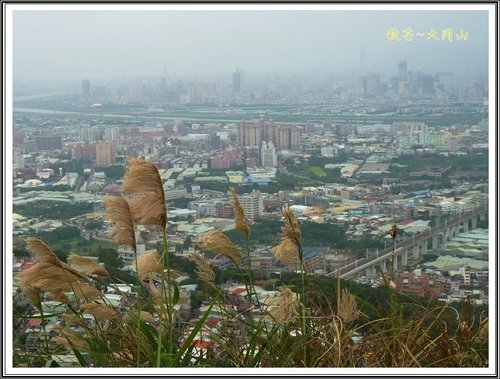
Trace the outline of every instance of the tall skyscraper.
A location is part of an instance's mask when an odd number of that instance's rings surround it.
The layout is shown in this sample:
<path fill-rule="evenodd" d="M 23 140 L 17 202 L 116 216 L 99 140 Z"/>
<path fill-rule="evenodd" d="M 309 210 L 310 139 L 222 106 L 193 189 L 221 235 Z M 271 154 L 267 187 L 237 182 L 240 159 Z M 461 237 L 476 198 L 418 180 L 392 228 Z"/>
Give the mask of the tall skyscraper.
<path fill-rule="evenodd" d="M 88 79 L 82 81 L 82 97 L 86 100 L 90 99 L 91 95 L 90 82 Z"/>
<path fill-rule="evenodd" d="M 244 71 L 240 69 L 236 69 L 233 73 L 232 79 L 233 89 L 233 93 L 240 93 L 245 91 L 246 87 L 246 75 Z"/>

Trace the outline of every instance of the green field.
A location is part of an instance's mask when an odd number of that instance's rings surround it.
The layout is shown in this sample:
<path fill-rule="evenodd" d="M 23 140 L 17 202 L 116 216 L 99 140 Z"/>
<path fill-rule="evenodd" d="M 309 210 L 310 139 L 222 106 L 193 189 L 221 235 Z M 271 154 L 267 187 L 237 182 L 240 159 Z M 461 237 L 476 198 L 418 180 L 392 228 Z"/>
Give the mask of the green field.
<path fill-rule="evenodd" d="M 327 175 L 324 169 L 318 166 L 313 166 L 309 168 L 309 171 L 314 174 L 320 177 L 326 177 Z"/>

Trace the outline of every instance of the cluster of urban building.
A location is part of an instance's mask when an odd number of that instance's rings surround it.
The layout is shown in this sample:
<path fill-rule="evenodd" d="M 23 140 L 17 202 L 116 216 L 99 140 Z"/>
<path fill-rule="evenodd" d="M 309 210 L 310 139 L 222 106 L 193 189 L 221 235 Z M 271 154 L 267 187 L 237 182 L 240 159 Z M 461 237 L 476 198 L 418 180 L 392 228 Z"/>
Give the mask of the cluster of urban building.
<path fill-rule="evenodd" d="M 359 98 L 377 98 L 379 102 L 384 98 L 391 100 L 405 98 L 419 99 L 432 98 L 440 101 L 461 102 L 487 97 L 487 81 L 463 81 L 455 77 L 451 72 L 443 71 L 432 75 L 418 70 L 412 70 L 407 60 L 398 62 L 396 74 L 385 78 L 379 73 L 373 72 L 360 75 L 354 71 L 335 75 L 317 74 L 291 76 L 266 74 L 247 77 L 245 70 L 238 68 L 230 75 L 203 79 L 183 78 L 165 71 L 159 78 L 151 78 L 126 82 L 114 83 L 97 79 L 93 80 L 86 79 L 82 81 L 81 100 L 86 103 L 98 106 L 110 101 L 116 104 L 141 103 L 160 107 L 165 104 L 189 105 L 194 104 L 213 104 L 226 105 L 242 102 L 250 104 L 289 104 L 293 103 L 316 104 L 334 99 L 335 101 Z"/>
<path fill-rule="evenodd" d="M 121 176 L 109 177 L 104 170 L 123 166 L 127 155 L 140 156 L 158 165 L 169 206 L 170 231 L 176 239 L 194 238 L 214 228 L 228 230 L 234 228 L 234 213 L 228 191 L 230 186 L 249 189 L 239 196 L 247 218 L 252 222 L 264 219 L 279 220 L 281 207 L 289 204 L 300 220 L 322 223 L 332 223 L 343 228 L 350 239 L 385 239 L 388 225 L 398 224 L 404 235 L 423 232 L 440 213 L 449 214 L 464 211 L 469 205 L 487 200 L 487 181 L 455 180 L 453 188 L 439 188 L 409 191 L 401 190 L 401 180 L 390 177 L 390 168 L 394 165 L 393 158 L 407 154 L 472 154 L 487 150 L 487 132 L 485 122 L 471 126 L 459 125 L 443 130 L 430 130 L 424 123 L 414 122 L 368 125 L 294 124 L 276 123 L 271 120 L 243 121 L 235 125 L 209 123 L 201 124 L 173 123 L 166 125 L 129 125 L 122 127 L 111 124 L 81 125 L 77 130 L 71 129 L 72 119 L 65 119 L 66 125 L 47 125 L 46 129 L 59 132 L 65 138 L 39 134 L 38 119 L 24 116 L 25 125 L 17 125 L 15 134 L 14 175 L 15 189 L 14 206 L 36 201 L 77 202 L 92 202 L 96 213 L 88 214 L 89 218 L 100 216 L 100 197 L 119 193 Z M 343 163 L 326 163 L 321 170 L 340 170 L 341 183 L 314 183 L 268 192 L 269 186 L 279 182 L 278 176 L 290 174 L 283 164 L 285 160 L 302 162 L 314 156 L 327 158 L 346 157 Z M 349 251 L 341 252 L 341 256 L 329 245 L 306 254 L 306 266 L 311 273 L 325 274 L 356 259 L 356 255 Z M 34 220 L 15 215 L 14 220 L 14 233 L 19 236 L 57 228 L 61 223 L 41 218 Z M 443 176 L 450 167 L 434 166 L 421 168 L 409 174 L 417 185 L 427 186 Z M 255 250 L 255 268 L 271 271 L 287 270 L 275 261 L 268 246 Z M 83 172 L 65 171 L 57 166 L 71 167 L 74 161 L 83 162 Z M 121 248 L 120 253 L 125 263 L 130 264 L 130 253 Z M 106 238 L 105 229 L 97 232 L 97 237 Z M 185 199 L 183 207 L 176 207 L 174 202 Z M 58 185 L 65 185 L 62 191 L 51 189 Z M 403 142 L 413 137 L 418 143 Z M 230 263 L 222 261 L 220 266 Z"/>
<path fill-rule="evenodd" d="M 231 86 L 221 90 L 214 82 L 167 83 L 165 76 L 159 84 L 138 86 L 133 92 L 126 86 L 111 91 L 84 80 L 78 107 L 90 107 L 96 111 L 105 104 L 125 105 L 137 100 L 147 107 L 170 103 L 223 104 L 234 99 L 257 104 L 263 101 L 282 104 L 300 99 L 302 106 L 293 108 L 296 116 L 307 117 L 312 113 L 324 121 L 276 121 L 268 117 L 239 117 L 240 121 L 200 120 L 170 120 L 152 117 L 101 117 L 96 113 L 80 117 L 73 114 L 14 113 L 13 154 L 13 229 L 15 242 L 29 236 L 71 225 L 81 227 L 83 238 L 107 240 L 111 225 L 103 220 L 102 197 L 119 194 L 127 156 L 142 157 L 158 166 L 167 201 L 169 247 L 174 254 L 184 256 L 200 249 L 191 241 L 213 229 L 228 231 L 235 229 L 234 214 L 229 187 L 237 187 L 241 204 L 250 225 L 266 220 L 281 221 L 281 209 L 288 205 L 301 223 L 333 224 L 351 240 L 373 240 L 381 242 L 378 247 L 359 252 L 318 241 L 314 246 L 304 246 L 304 267 L 310 275 L 331 275 L 391 248 L 390 230 L 395 224 L 399 231 L 396 243 L 402 244 L 488 203 L 488 166 L 481 163 L 466 171 L 450 164 L 417 165 L 407 170 L 401 159 L 472 157 L 479 162 L 488 155 L 488 125 L 484 103 L 484 86 L 480 84 L 457 85 L 449 74 L 444 73 L 434 76 L 408 71 L 406 62 L 400 62 L 397 76 L 382 84 L 378 74 L 363 75 L 354 86 L 331 87 L 324 98 L 317 94 L 315 84 L 287 83 L 274 90 L 259 90 L 248 84 L 245 72 L 239 69 L 233 73 Z M 398 291 L 448 302 L 459 301 L 468 295 L 478 304 L 488 303 L 488 236 L 487 221 L 482 211 L 481 219 L 472 221 L 472 228 L 464 227 L 442 235 L 438 244 L 430 244 L 396 271 L 393 280 Z M 39 202 L 93 205 L 91 212 L 65 220 L 54 220 L 42 215 L 28 216 L 16 211 L 18 206 Z M 249 257 L 251 269 L 267 275 L 294 270 L 276 260 L 270 246 L 254 244 Z M 34 351 L 42 336 L 62 321 L 55 316 L 42 319 L 34 312 L 30 315 L 26 346 Z M 183 276 L 177 278 L 181 286 L 177 315 L 185 323 L 193 322 L 193 315 L 207 309 L 204 304 L 198 309 L 192 309 L 190 293 L 195 287 L 182 284 Z M 399 119 L 429 120 L 429 116 L 461 112 L 470 106 L 478 122 L 465 121 L 448 125 Z M 118 307 L 134 300 L 132 286 L 110 285 L 103 290 L 103 296 Z M 245 288 L 236 283 L 228 283 L 224 289 L 234 311 L 249 309 Z M 158 231 L 137 227 L 138 255 L 146 254 L 162 238 Z M 14 299 L 20 303 L 26 302 L 17 287 L 19 274 L 34 264 L 30 259 L 14 257 Z M 383 284 L 375 270 L 358 272 L 354 280 L 373 286 Z M 268 281 L 256 287 L 262 304 L 278 294 Z M 119 246 L 118 253 L 126 268 L 133 270 L 134 253 L 129 249 Z M 201 334 L 220 322 L 224 310 L 214 307 Z M 42 304 L 43 312 L 65 313 L 64 305 L 46 300 Z M 82 227 L 91 220 L 102 220 L 101 227 L 89 232 Z M 213 263 L 222 269 L 232 266 L 229 260 L 219 257 Z M 205 350 L 210 342 L 200 336 L 197 347 Z M 53 357 L 62 365 L 75 363 L 63 361 L 68 357 Z M 235 111 L 218 106 L 208 112 Z M 320 105 L 310 106 L 309 96 Z M 254 317 L 261 316 L 257 308 Z"/>

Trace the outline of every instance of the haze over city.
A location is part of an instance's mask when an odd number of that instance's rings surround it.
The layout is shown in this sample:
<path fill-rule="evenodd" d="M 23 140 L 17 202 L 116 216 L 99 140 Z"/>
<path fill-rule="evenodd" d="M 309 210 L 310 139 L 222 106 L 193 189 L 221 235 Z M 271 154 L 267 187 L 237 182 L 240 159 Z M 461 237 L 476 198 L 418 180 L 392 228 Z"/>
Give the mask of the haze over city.
<path fill-rule="evenodd" d="M 186 74 L 223 74 L 231 71 L 236 67 L 244 67 L 248 73 L 276 72 L 287 73 L 301 71 L 331 73 L 371 71 L 387 75 L 393 73 L 394 63 L 405 58 L 416 68 L 432 72 L 445 71 L 467 76 L 485 75 L 487 70 L 488 24 L 486 11 L 314 11 L 261 11 L 14 11 L 13 37 L 14 81 L 134 76 L 162 75 L 165 64 L 169 73 Z M 393 27 L 401 31 L 406 28 L 425 33 L 434 27 L 441 37 L 441 31 L 451 27 L 456 34 L 461 29 L 468 34 L 468 40 L 439 41 L 429 40 L 425 37 L 415 37 L 413 41 L 389 41 L 386 35 L 387 30 Z"/>

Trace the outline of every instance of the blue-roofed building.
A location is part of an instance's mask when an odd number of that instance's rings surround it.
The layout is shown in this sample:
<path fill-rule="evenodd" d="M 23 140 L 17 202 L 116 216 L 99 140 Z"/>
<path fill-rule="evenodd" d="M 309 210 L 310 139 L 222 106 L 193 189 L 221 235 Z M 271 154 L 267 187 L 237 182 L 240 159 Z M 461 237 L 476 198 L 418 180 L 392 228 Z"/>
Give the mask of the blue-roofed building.
<path fill-rule="evenodd" d="M 245 184 L 257 184 L 262 185 L 277 182 L 267 177 L 255 178 L 256 177 L 247 176 L 243 178 L 242 183 Z"/>
<path fill-rule="evenodd" d="M 425 189 L 423 190 L 413 191 L 410 193 L 410 197 L 420 197 L 429 196 L 431 195 L 431 191 L 429 189 Z"/>
<path fill-rule="evenodd" d="M 304 269 L 308 272 L 313 272 L 316 270 L 320 270 L 325 269 L 326 265 L 326 260 L 325 255 L 330 252 L 330 247 L 320 246 L 318 247 L 303 247 L 302 252 L 303 250 Z"/>

